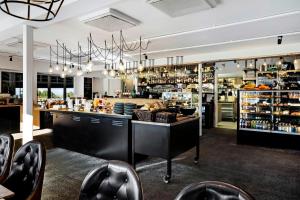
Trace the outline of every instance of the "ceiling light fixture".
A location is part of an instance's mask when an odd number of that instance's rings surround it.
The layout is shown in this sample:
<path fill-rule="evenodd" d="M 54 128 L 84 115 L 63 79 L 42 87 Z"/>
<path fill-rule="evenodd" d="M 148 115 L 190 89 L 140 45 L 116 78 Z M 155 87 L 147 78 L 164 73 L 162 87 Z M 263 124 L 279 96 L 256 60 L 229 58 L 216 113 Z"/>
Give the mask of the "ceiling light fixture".
<path fill-rule="evenodd" d="M 55 18 L 59 11 L 64 1 L 65 0 L 3 0 L 1 1 L 0 2 L 0 9 L 7 14 L 17 18 L 32 21 L 49 21 Z M 39 13 L 32 14 L 33 11 L 37 12 Z M 16 9 L 16 8 L 20 8 L 21 9 Z"/>
<path fill-rule="evenodd" d="M 282 65 L 282 64 L 283 60 L 282 62 L 283 58 L 281 57 L 280 56 L 278 63 L 278 65 Z"/>
<path fill-rule="evenodd" d="M 52 60 L 52 48 L 50 45 L 50 62 L 49 69 L 49 73 L 53 73 Z"/>
<path fill-rule="evenodd" d="M 249 66 L 249 67 L 253 67 L 253 64 L 251 60 Z"/>
<path fill-rule="evenodd" d="M 144 45 L 140 36 L 139 41 L 136 41 L 129 44 L 125 41 L 122 31 L 120 31 L 120 43 L 118 44 L 115 39 L 114 35 L 112 35 L 111 45 L 112 46 L 108 48 L 105 40 L 105 47 L 97 46 L 93 40 L 91 33 L 88 39 L 88 51 L 86 52 L 81 51 L 81 47 L 78 42 L 78 52 L 75 54 L 62 43 L 62 44 L 57 41 L 57 47 L 56 52 L 50 49 L 57 57 L 57 63 L 55 68 L 57 71 L 60 69 L 59 62 L 58 58 L 62 57 L 59 54 L 59 48 L 61 48 L 63 53 L 62 58 L 65 64 L 66 59 L 70 57 L 70 63 L 72 63 L 72 58 L 78 58 L 78 60 L 80 67 L 81 73 L 87 72 L 87 73 L 92 71 L 94 64 L 91 59 L 102 61 L 104 61 L 104 65 L 105 69 L 102 73 L 104 75 L 110 74 L 119 76 L 127 72 L 127 68 L 124 64 L 125 60 L 124 59 L 124 52 L 131 52 L 139 50 L 140 56 L 139 54 L 140 65 L 136 65 L 137 69 L 132 69 L 133 72 L 138 71 L 143 71 L 145 66 L 143 65 L 141 57 L 142 57 L 142 50 L 146 50 L 150 42 L 147 40 Z M 85 66 L 81 67 L 81 58 L 87 59 L 88 62 Z M 107 60 L 111 60 L 111 70 L 108 70 L 107 67 L 108 66 L 106 62 Z M 119 65 L 117 68 L 115 60 L 119 59 Z M 63 67 L 66 72 L 68 70 Z M 110 72 L 114 70 L 116 72 Z M 118 54 L 117 52 L 121 52 Z M 147 57 L 147 55 L 144 56 Z"/>
<path fill-rule="evenodd" d="M 266 59 L 264 59 L 264 61 L 263 65 L 266 66 L 267 66 Z"/>

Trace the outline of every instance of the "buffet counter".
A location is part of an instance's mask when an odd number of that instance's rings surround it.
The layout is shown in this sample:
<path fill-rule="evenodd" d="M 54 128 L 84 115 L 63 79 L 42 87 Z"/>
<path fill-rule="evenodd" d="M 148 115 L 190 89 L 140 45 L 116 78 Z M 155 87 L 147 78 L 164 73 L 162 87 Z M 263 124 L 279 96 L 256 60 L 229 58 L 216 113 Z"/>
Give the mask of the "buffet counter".
<path fill-rule="evenodd" d="M 146 122 L 133 120 L 131 115 L 110 114 L 95 112 L 88 112 L 60 110 L 52 110 L 40 109 L 40 115 L 41 129 L 46 128 L 53 128 L 53 142 L 54 146 L 105 159 L 112 160 L 112 159 L 125 161 L 129 163 L 135 162 L 134 156 L 134 152 L 146 155 L 157 155 L 147 152 L 156 147 L 163 148 L 163 152 L 160 148 L 154 151 L 159 152 L 164 155 L 162 157 L 168 159 L 168 166 L 170 166 L 170 159 L 175 156 L 193 147 L 197 146 L 197 153 L 199 150 L 199 118 L 191 117 L 179 117 L 176 122 L 171 123 Z M 195 157 L 198 159 L 198 152 Z M 170 172 L 168 169 L 168 174 L 170 177 Z"/>
<path fill-rule="evenodd" d="M 163 101 L 159 99 L 153 99 L 137 98 L 106 98 L 107 101 L 113 104 L 117 103 L 115 102 L 130 103 L 134 103 L 140 106 L 144 105 L 145 104 L 151 104 L 159 101 Z"/>
<path fill-rule="evenodd" d="M 132 163 L 135 168 L 135 153 L 150 156 L 159 157 L 167 160 L 167 172 L 163 179 L 165 183 L 169 183 L 171 178 L 172 166 L 172 158 L 173 158 L 187 151 L 192 148 L 196 148 L 194 161 L 197 165 L 199 157 L 199 117 L 182 117 L 184 118 L 179 118 L 177 122 L 171 123 L 165 123 L 149 122 L 132 120 Z"/>
<path fill-rule="evenodd" d="M 53 128 L 53 142 L 56 147 L 60 147 L 81 153 L 105 159 L 114 159 L 129 162 L 131 161 L 131 116 L 125 115 L 109 114 L 93 112 L 89 112 L 54 110 L 40 110 L 40 116 L 41 128 Z"/>

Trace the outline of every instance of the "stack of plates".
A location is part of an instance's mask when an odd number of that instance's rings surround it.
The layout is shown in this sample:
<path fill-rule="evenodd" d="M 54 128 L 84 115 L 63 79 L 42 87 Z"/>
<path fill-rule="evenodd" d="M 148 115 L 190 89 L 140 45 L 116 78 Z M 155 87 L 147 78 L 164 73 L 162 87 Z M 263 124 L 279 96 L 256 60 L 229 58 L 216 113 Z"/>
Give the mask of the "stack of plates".
<path fill-rule="evenodd" d="M 115 103 L 114 108 L 114 113 L 119 114 L 123 114 L 124 112 L 124 103 Z"/>
<path fill-rule="evenodd" d="M 126 103 L 124 106 L 124 110 L 126 115 L 133 115 L 133 110 L 137 108 L 137 105 L 133 103 Z"/>

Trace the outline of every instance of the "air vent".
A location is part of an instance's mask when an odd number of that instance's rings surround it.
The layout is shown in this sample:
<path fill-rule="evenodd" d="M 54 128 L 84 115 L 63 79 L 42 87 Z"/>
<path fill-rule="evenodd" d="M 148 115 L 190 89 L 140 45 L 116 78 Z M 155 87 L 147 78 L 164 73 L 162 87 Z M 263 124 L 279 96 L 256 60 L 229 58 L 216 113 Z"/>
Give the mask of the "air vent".
<path fill-rule="evenodd" d="M 17 37 L 12 37 L 14 38 L 10 38 L 4 41 L 2 41 L 6 46 L 14 48 L 23 48 L 23 41 L 22 39 Z M 39 42 L 34 42 L 34 49 L 43 48 L 49 47 L 49 45 L 45 43 Z"/>
<path fill-rule="evenodd" d="M 106 31 L 111 32 L 128 29 L 138 25 L 141 23 L 137 20 L 117 10 L 113 9 L 110 8 L 99 12 L 93 13 L 84 17 L 80 18 L 80 21 L 84 22 L 84 23 L 101 29 Z"/>
<path fill-rule="evenodd" d="M 147 4 L 148 3 L 160 10 L 168 15 L 172 17 L 177 17 L 182 16 L 201 11 L 210 9 L 216 7 L 218 3 L 217 0 L 187 0 L 189 1 L 181 0 L 147 0 Z"/>

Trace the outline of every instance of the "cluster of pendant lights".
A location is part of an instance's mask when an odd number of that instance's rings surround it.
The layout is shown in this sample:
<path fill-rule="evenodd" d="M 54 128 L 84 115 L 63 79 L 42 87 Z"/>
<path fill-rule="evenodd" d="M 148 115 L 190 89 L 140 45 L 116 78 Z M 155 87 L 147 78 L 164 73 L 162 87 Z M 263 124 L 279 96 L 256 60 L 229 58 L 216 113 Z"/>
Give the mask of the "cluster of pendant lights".
<path fill-rule="evenodd" d="M 49 72 L 52 73 L 55 71 L 61 73 L 61 77 L 65 77 L 67 74 L 80 76 L 86 73 L 92 72 L 94 65 L 95 60 L 104 64 L 104 70 L 102 71 L 103 75 L 108 76 L 115 77 L 117 76 L 122 77 L 143 71 L 145 67 L 146 61 L 142 59 L 142 51 L 147 49 L 150 42 L 149 41 L 143 42 L 140 36 L 139 41 L 131 42 L 129 45 L 125 40 L 121 30 L 120 32 L 120 39 L 119 43 L 117 43 L 113 34 L 111 40 L 110 47 L 108 47 L 107 41 L 104 41 L 104 47 L 101 47 L 95 44 L 91 34 L 89 36 L 87 41 L 88 45 L 88 49 L 86 52 L 82 51 L 82 46 L 78 43 L 78 48 L 76 53 L 66 47 L 65 43 L 60 43 L 57 41 L 56 49 L 53 49 L 50 45 L 50 61 Z M 139 61 L 133 61 L 133 67 L 131 67 L 131 62 L 125 62 L 124 57 L 124 53 L 131 52 L 139 51 Z M 53 54 L 56 58 L 56 63 L 53 67 L 52 58 Z"/>

